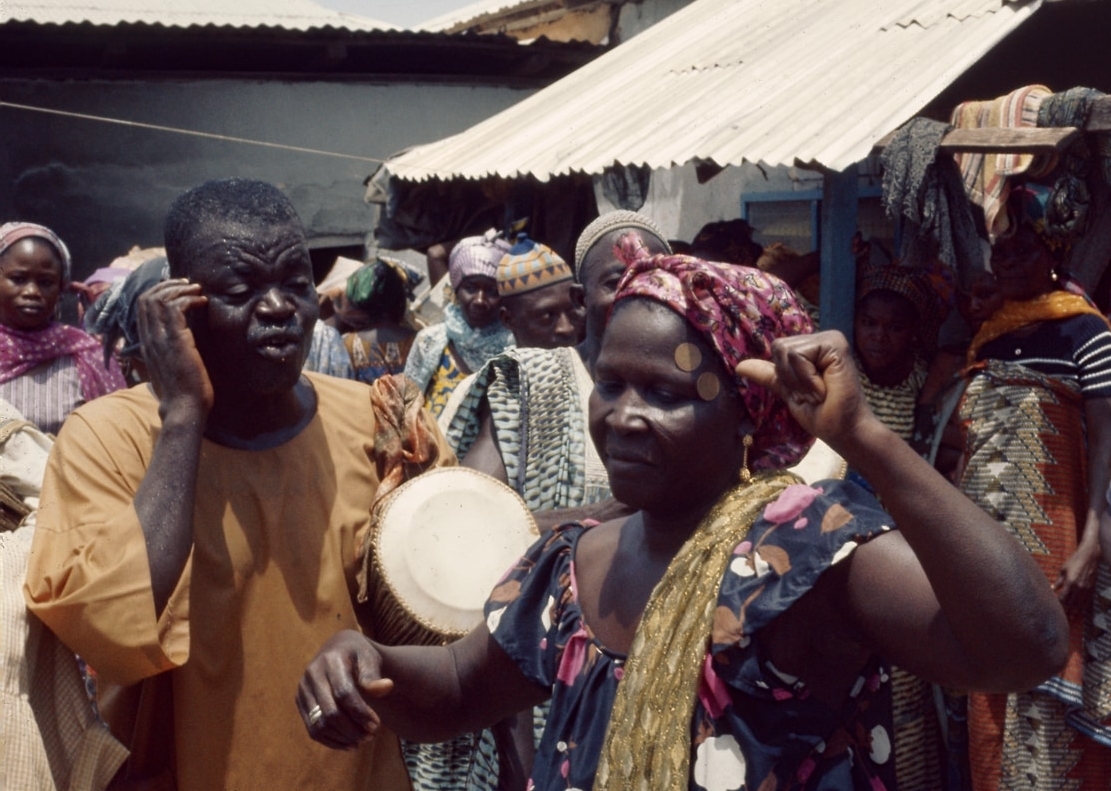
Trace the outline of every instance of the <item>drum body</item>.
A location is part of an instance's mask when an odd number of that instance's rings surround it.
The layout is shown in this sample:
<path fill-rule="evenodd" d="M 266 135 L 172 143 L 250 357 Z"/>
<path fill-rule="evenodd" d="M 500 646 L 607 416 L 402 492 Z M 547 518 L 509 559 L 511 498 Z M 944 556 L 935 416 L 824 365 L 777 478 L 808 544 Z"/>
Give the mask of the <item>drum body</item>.
<path fill-rule="evenodd" d="M 368 599 L 374 609 L 375 639 L 388 645 L 445 644 L 463 636 L 482 621 L 484 603 L 495 585 L 538 537 L 537 527 L 524 501 L 511 488 L 489 476 L 467 467 L 434 468 L 403 484 L 376 507 L 371 530 L 371 573 L 367 586 Z"/>

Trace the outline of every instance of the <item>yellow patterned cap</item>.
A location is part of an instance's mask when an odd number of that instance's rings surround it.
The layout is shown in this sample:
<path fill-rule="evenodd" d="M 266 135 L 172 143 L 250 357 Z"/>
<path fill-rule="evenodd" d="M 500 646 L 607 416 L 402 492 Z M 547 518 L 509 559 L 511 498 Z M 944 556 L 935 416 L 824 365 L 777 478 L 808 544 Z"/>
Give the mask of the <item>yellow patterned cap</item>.
<path fill-rule="evenodd" d="M 497 269 L 497 287 L 500 296 L 513 296 L 572 279 L 573 275 L 571 268 L 554 250 L 547 246 L 531 240 L 522 232 L 517 242 L 501 260 Z"/>

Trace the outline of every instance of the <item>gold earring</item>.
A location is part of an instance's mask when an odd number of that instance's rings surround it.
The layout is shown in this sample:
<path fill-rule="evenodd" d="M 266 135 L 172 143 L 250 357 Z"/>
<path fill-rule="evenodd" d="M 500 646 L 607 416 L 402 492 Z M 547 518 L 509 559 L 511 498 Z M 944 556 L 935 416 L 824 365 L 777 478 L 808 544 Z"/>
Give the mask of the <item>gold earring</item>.
<path fill-rule="evenodd" d="M 751 434 L 746 434 L 743 439 L 743 443 L 744 449 L 743 453 L 742 466 L 739 475 L 740 483 L 747 484 L 751 482 L 752 474 L 748 467 L 749 450 L 753 443 L 753 438 Z"/>

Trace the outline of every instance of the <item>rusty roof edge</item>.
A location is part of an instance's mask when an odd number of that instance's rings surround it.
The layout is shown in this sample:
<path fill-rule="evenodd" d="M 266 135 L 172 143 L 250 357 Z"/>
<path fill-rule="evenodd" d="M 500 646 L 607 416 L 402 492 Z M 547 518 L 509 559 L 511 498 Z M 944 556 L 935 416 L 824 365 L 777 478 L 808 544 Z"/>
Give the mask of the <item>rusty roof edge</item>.
<path fill-rule="evenodd" d="M 228 31 L 287 32 L 293 34 L 318 33 L 333 33 L 357 36 L 381 36 L 393 38 L 409 38 L 418 40 L 487 45 L 500 42 L 507 46 L 525 48 L 534 46 L 573 49 L 600 49 L 599 45 L 583 41 L 561 41 L 549 39 L 545 36 L 524 40 L 502 33 L 490 33 L 479 36 L 421 30 L 392 26 L 377 28 L 343 27 L 328 24 L 308 27 L 299 27 L 277 24 L 256 24 L 252 25 L 226 24 L 211 21 L 186 24 L 169 24 L 165 22 L 145 20 L 125 20 L 109 23 L 86 20 L 79 21 L 51 22 L 9 19 L 0 22 L 0 31 L 7 29 L 40 30 L 95 29 L 105 30 L 118 29 L 147 29 L 187 31 Z"/>
<path fill-rule="evenodd" d="M 998 13 L 1008 7 L 1018 7 L 1023 6 L 1036 8 L 1041 6 L 1044 0 L 995 0 L 994 7 L 987 7 L 962 13 L 960 8 L 947 11 L 943 13 L 936 13 L 923 19 L 915 15 L 902 15 L 892 18 L 880 25 L 880 30 L 887 31 L 897 27 L 905 28 L 915 26 L 925 29 L 936 26 L 951 18 L 959 22 L 963 22 L 969 19 L 977 18 L 990 14 Z"/>
<path fill-rule="evenodd" d="M 464 7 L 438 16 L 414 26 L 414 29 L 436 32 L 461 32 L 485 24 L 503 19 L 512 20 L 528 16 L 543 8 L 559 6 L 564 10 L 573 10 L 586 5 L 599 4 L 613 0 L 532 0 L 492 0 L 480 0 Z"/>

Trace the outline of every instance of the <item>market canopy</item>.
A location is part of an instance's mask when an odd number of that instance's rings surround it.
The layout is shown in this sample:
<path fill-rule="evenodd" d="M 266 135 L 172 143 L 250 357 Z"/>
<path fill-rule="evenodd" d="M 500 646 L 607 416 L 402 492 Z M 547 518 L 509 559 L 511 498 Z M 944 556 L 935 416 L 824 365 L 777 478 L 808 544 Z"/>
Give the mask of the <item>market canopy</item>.
<path fill-rule="evenodd" d="M 1043 0 L 891 0 L 882 4 L 869 0 L 698 0 L 524 101 L 457 135 L 409 150 L 385 163 L 388 174 L 406 181 L 534 177 L 543 182 L 568 173 L 598 174 L 614 164 L 665 168 L 693 161 L 728 166 L 749 162 L 767 165 L 800 165 L 840 171 L 867 157 L 879 140 L 917 113 L 1039 8 Z"/>

